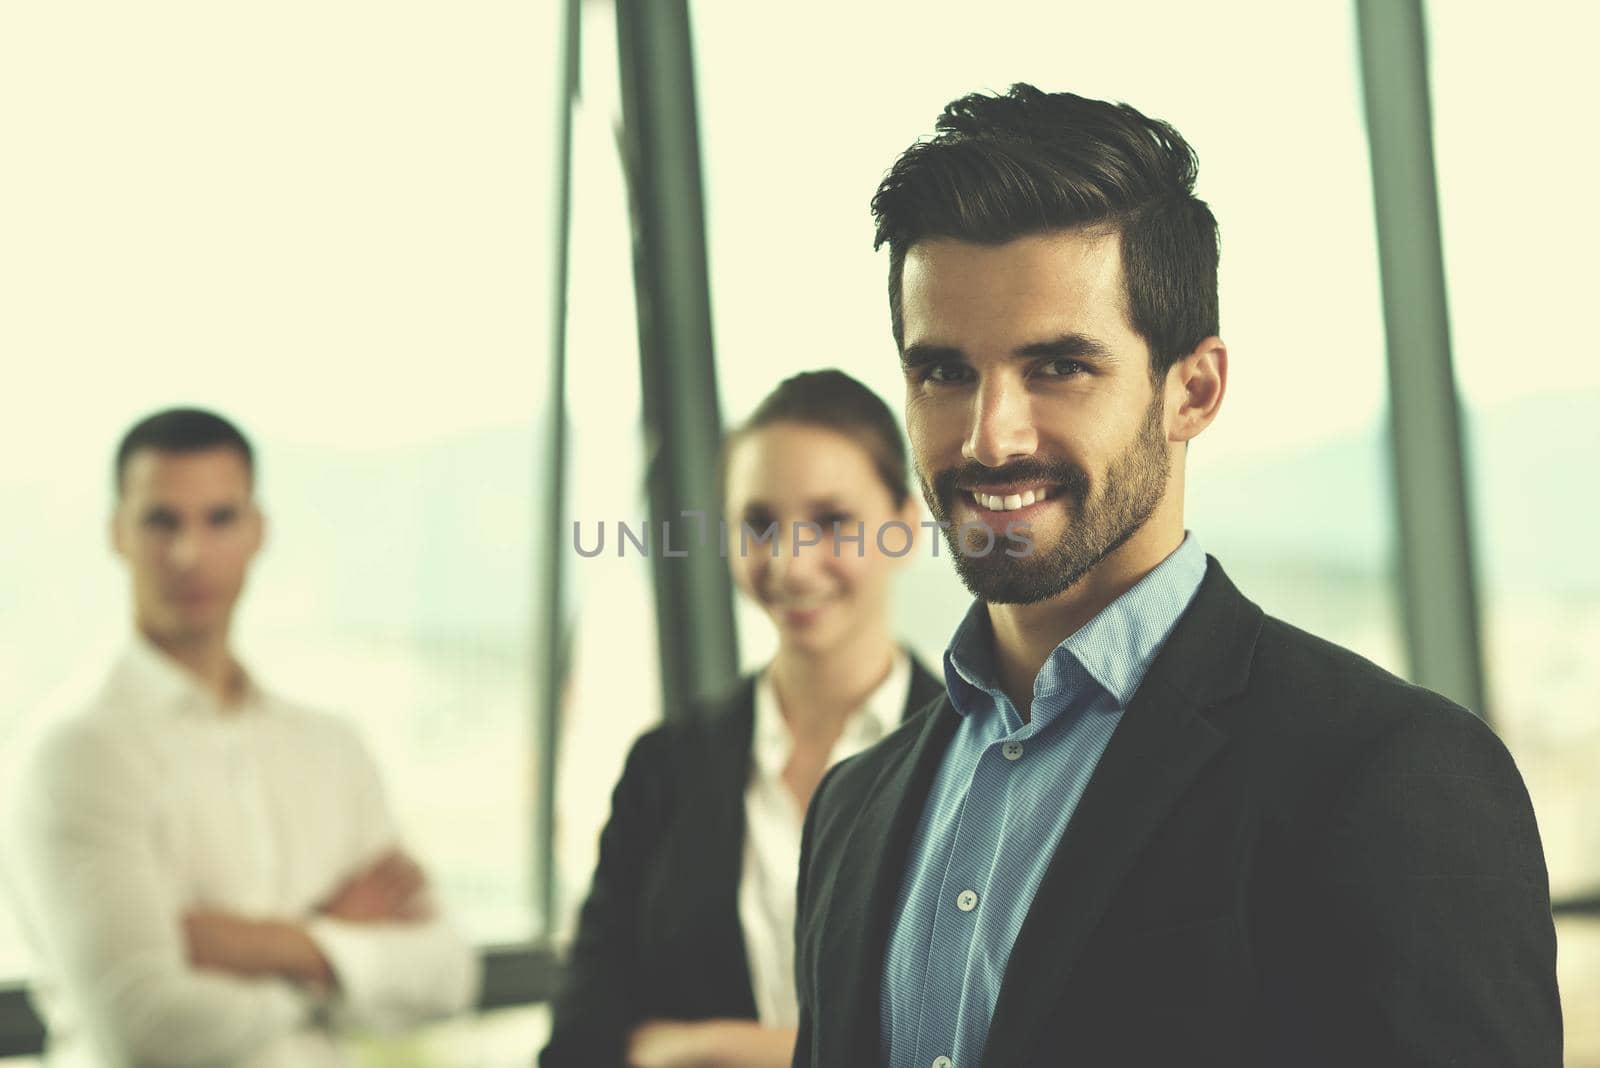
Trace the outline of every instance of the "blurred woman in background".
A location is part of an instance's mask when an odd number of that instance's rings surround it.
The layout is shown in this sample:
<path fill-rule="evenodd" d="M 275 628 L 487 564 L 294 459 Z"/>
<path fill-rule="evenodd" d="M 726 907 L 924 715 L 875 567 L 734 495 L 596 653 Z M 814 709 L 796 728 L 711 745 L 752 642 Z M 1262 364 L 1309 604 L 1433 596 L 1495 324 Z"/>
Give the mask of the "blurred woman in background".
<path fill-rule="evenodd" d="M 740 590 L 764 609 L 777 629 L 777 653 L 764 669 L 741 680 L 732 692 L 648 732 L 635 743 L 615 792 L 591 889 L 582 910 L 562 992 L 554 1002 L 552 1038 L 540 1057 L 542 1068 L 786 1067 L 791 1062 L 797 1017 L 792 939 L 802 822 L 810 797 L 829 766 L 875 742 L 942 693 L 944 685 L 895 640 L 890 627 L 891 578 L 909 551 L 920 513 L 908 485 L 906 453 L 895 419 L 883 401 L 848 374 L 828 369 L 785 380 L 724 443 L 721 469 L 730 565 Z"/>

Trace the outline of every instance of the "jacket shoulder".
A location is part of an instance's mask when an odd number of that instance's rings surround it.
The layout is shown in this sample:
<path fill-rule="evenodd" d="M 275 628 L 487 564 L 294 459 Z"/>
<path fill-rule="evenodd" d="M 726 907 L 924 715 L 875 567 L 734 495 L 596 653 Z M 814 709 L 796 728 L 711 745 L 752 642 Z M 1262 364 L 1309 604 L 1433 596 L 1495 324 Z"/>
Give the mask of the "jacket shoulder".
<path fill-rule="evenodd" d="M 624 764 L 623 779 L 630 783 L 652 782 L 656 789 L 676 792 L 685 789 L 698 790 L 749 759 L 754 718 L 753 699 L 754 676 L 745 676 L 725 691 L 692 704 L 681 714 L 672 715 L 642 732 L 632 743 Z"/>
<path fill-rule="evenodd" d="M 1518 775 L 1504 744 L 1478 716 L 1443 695 L 1407 681 L 1354 652 L 1267 615 L 1259 634 L 1247 688 L 1241 695 L 1239 734 L 1261 787 L 1279 801 L 1273 806 L 1283 818 L 1307 805 L 1317 811 L 1353 777 L 1382 770 L 1390 774 L 1461 774 L 1500 780 Z"/>
<path fill-rule="evenodd" d="M 1476 716 L 1441 694 L 1407 681 L 1356 652 L 1266 615 L 1258 638 L 1246 698 L 1259 703 L 1270 703 L 1289 714 L 1278 718 L 1277 726 L 1317 732 L 1371 736 L 1395 729 L 1402 720 L 1416 720 L 1445 728 L 1482 723 Z"/>

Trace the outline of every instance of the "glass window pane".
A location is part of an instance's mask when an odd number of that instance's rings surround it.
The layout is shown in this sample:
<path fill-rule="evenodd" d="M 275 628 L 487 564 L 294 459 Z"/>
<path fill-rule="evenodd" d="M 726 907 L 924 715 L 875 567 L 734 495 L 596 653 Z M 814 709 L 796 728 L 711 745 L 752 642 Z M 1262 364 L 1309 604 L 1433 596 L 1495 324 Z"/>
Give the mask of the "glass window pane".
<path fill-rule="evenodd" d="M 719 378 L 725 417 L 737 421 L 783 376 L 830 364 L 856 375 L 900 408 L 903 392 L 885 298 L 887 252 L 873 253 L 868 201 L 896 154 L 931 129 L 944 103 L 970 90 L 1003 90 L 1014 81 L 1122 101 L 1175 124 L 1200 154 L 1199 192 L 1218 216 L 1222 239 L 1222 332 L 1230 347 L 1230 391 L 1220 418 L 1191 448 L 1188 524 L 1246 592 L 1268 610 L 1397 669 L 1402 666 L 1391 576 L 1392 518 L 1382 453 L 1386 384 L 1369 172 L 1349 3 L 1326 0 L 1286 8 L 1273 3 L 1092 5 L 990 4 L 981 19 L 953 0 L 871 4 L 817 3 L 784 20 L 777 44 L 771 12 L 760 6 L 702 0 L 693 4 Z M 923 551 L 900 585 L 900 632 L 934 663 L 968 600 L 946 562 Z M 747 667 L 770 656 L 774 638 L 758 614 L 744 607 L 740 638 Z"/>
<path fill-rule="evenodd" d="M 119 435 L 139 415 L 180 402 L 211 406 L 237 419 L 257 443 L 270 536 L 242 607 L 236 648 L 270 686 L 353 718 L 377 755 L 402 826 L 466 928 L 484 942 L 531 937 L 530 628 L 537 412 L 546 401 L 556 5 L 495 4 L 470 9 L 293 3 L 247 8 L 166 3 L 98 9 L 92 21 L 64 6 L 10 5 L 0 16 L 0 138 L 7 144 L 6 196 L 0 199 L 0 343 L 12 387 L 0 394 L 0 735 L 6 748 L 68 705 L 53 692 L 92 683 L 127 632 L 126 578 L 106 548 L 110 456 Z M 0 942 L 0 976 L 19 969 L 14 944 Z"/>
<path fill-rule="evenodd" d="M 567 333 L 568 509 L 585 553 L 593 553 L 604 528 L 604 549 L 592 557 L 578 554 L 570 526 L 558 548 L 570 565 L 567 569 L 574 633 L 559 749 L 556 860 L 559 932 L 569 933 L 590 881 L 598 854 L 598 836 L 610 811 L 611 794 L 634 738 L 661 718 L 656 615 L 649 560 L 630 542 L 621 556 L 620 523 L 641 537 L 648 521 L 638 347 L 627 192 L 619 152 L 621 104 L 615 19 L 611 4 L 583 4 L 581 94 L 574 121 L 571 254 Z"/>
<path fill-rule="evenodd" d="M 1600 242 L 1600 212 L 1590 191 L 1594 152 L 1586 132 L 1600 87 L 1589 52 L 1600 30 L 1600 14 L 1593 7 L 1539 0 L 1518 6 L 1514 18 L 1470 5 L 1440 4 L 1428 6 L 1435 141 L 1455 367 L 1464 409 L 1491 720 L 1518 760 L 1534 798 L 1555 897 L 1600 893 L 1600 777 L 1600 590 L 1593 535 L 1600 523 L 1591 467 L 1599 449 L 1600 368 L 1582 326 L 1595 280 L 1592 251 Z M 1563 922 L 1560 958 L 1572 1064 L 1600 1064 L 1600 945 L 1593 922 Z"/>

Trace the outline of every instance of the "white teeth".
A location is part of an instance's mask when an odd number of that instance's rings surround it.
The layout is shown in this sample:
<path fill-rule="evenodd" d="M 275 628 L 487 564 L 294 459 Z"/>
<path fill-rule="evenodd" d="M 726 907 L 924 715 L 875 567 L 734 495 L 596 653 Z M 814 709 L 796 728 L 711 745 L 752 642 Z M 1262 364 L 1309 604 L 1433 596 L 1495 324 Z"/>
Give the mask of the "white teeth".
<path fill-rule="evenodd" d="M 973 491 L 971 495 L 975 502 L 982 507 L 995 511 L 1005 511 L 1016 510 L 1048 499 L 1048 489 L 1026 491 L 1020 494 L 998 495 L 991 495 Z"/>

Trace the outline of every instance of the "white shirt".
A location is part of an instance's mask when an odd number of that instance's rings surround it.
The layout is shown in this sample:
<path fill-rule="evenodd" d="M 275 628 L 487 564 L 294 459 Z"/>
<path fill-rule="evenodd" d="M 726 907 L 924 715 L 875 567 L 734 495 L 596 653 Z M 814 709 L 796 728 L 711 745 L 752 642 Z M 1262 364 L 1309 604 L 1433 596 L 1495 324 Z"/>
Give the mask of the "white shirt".
<path fill-rule="evenodd" d="M 49 1065 L 120 1067 L 150 1062 L 279 1068 L 347 1065 L 332 1032 L 346 1022 L 386 1030 L 463 1010 L 474 1001 L 480 972 L 474 951 L 443 917 L 416 924 L 353 924 L 315 915 L 317 905 L 397 841 L 376 769 L 352 729 L 336 718 L 292 705 L 250 683 L 242 704 L 225 710 L 182 669 L 144 640 L 133 642 L 90 705 L 49 731 L 33 755 L 9 809 L 8 874 L 24 934 L 38 965 L 32 996 L 50 1031 Z M 330 998 L 280 979 L 245 979 L 188 965 L 180 917 L 195 906 L 303 923 L 331 965 L 340 991 Z"/>
<path fill-rule="evenodd" d="M 795 1027 L 799 1022 L 794 970 L 794 936 L 796 897 L 804 813 L 781 776 L 793 752 L 793 741 L 768 670 L 762 671 L 755 689 L 752 772 L 745 796 L 746 833 L 739 898 L 739 913 L 759 1022 L 767 1027 Z M 889 674 L 848 719 L 828 758 L 828 767 L 863 750 L 894 730 L 903 718 L 911 680 L 910 657 L 903 649 L 898 649 Z"/>

